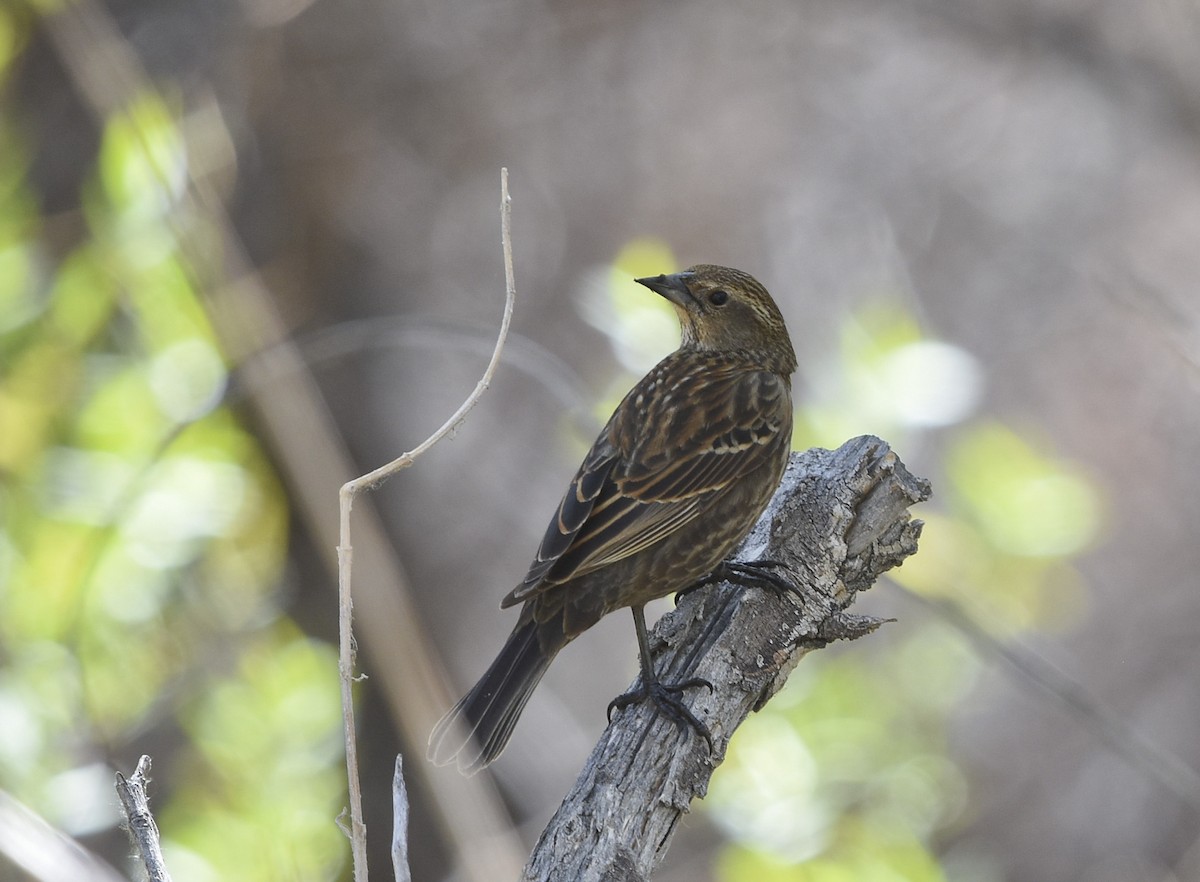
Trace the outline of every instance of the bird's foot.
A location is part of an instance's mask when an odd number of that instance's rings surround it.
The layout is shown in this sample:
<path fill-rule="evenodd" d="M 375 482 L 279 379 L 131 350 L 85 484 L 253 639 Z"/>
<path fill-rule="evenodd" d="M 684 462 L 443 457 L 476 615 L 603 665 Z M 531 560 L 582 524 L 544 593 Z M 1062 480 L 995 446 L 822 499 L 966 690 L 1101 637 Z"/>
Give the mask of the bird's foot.
<path fill-rule="evenodd" d="M 676 594 L 676 603 L 685 595 L 705 587 L 724 581 L 730 581 L 783 593 L 800 594 L 799 590 L 792 581 L 771 571 L 772 567 L 787 570 L 786 565 L 779 561 L 771 560 L 743 561 L 725 560 L 694 584 Z"/>
<path fill-rule="evenodd" d="M 636 687 L 612 700 L 608 706 L 608 717 L 610 721 L 614 710 L 622 710 L 630 705 L 648 700 L 684 733 L 688 725 L 704 739 L 711 754 L 713 750 L 712 735 L 707 725 L 697 718 L 683 702 L 681 695 L 685 689 L 702 686 L 713 692 L 713 686 L 709 681 L 702 678 L 692 678 L 676 684 L 664 684 L 655 679 L 647 686 L 643 680 Z"/>

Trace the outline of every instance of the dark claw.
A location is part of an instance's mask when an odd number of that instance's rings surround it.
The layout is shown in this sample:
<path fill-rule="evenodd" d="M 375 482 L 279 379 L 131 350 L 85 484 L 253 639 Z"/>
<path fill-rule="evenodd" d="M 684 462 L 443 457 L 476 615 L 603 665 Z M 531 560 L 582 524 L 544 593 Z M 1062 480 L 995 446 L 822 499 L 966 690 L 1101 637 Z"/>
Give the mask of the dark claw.
<path fill-rule="evenodd" d="M 761 560 L 750 562 L 726 561 L 722 566 L 726 568 L 729 574 L 741 577 L 742 581 L 761 588 L 777 591 L 784 594 L 789 593 L 799 594 L 799 590 L 793 582 L 786 578 L 770 571 L 770 567 L 788 570 L 782 562 L 771 560 Z M 724 578 L 730 578 L 727 574 Z"/>
<path fill-rule="evenodd" d="M 702 678 L 693 678 L 676 684 L 667 685 L 656 681 L 651 682 L 648 688 L 641 682 L 633 689 L 613 699 L 608 706 L 608 717 L 610 722 L 614 710 L 621 710 L 633 704 L 639 703 L 648 699 L 684 733 L 688 725 L 705 740 L 710 753 L 714 750 L 711 733 L 707 725 L 698 719 L 683 702 L 680 696 L 685 689 L 702 686 L 713 692 L 713 684 Z"/>
<path fill-rule="evenodd" d="M 757 587 L 784 593 L 799 594 L 799 590 L 791 581 L 770 571 L 770 567 L 787 570 L 786 565 L 779 561 L 771 560 L 743 561 L 726 560 L 694 584 L 676 594 L 676 605 L 681 597 L 694 591 L 724 581 L 737 581 Z"/>

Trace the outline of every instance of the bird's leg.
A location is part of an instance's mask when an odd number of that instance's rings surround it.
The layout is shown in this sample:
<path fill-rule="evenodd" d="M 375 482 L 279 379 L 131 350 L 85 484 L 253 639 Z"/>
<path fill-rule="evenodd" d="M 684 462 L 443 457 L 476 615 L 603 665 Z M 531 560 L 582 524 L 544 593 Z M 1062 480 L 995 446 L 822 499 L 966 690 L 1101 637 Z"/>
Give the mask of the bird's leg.
<path fill-rule="evenodd" d="M 711 753 L 713 749 L 711 731 L 682 703 L 681 694 L 685 689 L 702 686 L 712 692 L 713 684 L 702 678 L 692 678 L 676 684 L 664 684 L 659 681 L 654 671 L 651 659 L 643 605 L 636 605 L 631 607 L 638 639 L 641 673 L 639 684 L 629 691 L 612 700 L 607 708 L 610 721 L 613 712 L 648 699 L 682 731 L 688 725 L 705 740 Z"/>
<path fill-rule="evenodd" d="M 676 594 L 676 602 L 685 595 L 705 587 L 724 581 L 734 581 L 743 585 L 749 585 L 782 593 L 800 594 L 795 584 L 787 579 L 770 571 L 773 568 L 788 569 L 781 561 L 772 560 L 742 561 L 725 560 L 695 583 Z"/>

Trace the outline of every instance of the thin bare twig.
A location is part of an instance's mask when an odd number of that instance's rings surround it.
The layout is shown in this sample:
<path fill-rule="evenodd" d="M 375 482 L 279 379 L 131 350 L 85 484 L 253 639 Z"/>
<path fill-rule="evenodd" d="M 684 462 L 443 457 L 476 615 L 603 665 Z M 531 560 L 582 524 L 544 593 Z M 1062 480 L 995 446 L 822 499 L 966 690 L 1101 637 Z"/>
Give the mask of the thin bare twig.
<path fill-rule="evenodd" d="M 158 828 L 150 811 L 146 792 L 151 764 L 150 756 L 142 755 L 138 762 L 133 775 L 127 779 L 118 771 L 116 789 L 126 817 L 130 839 L 139 855 L 150 882 L 171 882 L 171 878 L 166 869 L 161 850 Z"/>
<path fill-rule="evenodd" d="M 508 192 L 508 173 L 506 168 L 501 168 L 501 200 L 502 246 L 505 265 L 506 291 L 506 301 L 499 334 L 490 360 L 481 378 L 470 395 L 444 424 L 417 447 L 385 465 L 344 485 L 341 492 L 343 501 L 352 504 L 353 496 L 365 489 L 375 489 L 390 477 L 407 467 L 441 439 L 455 430 L 478 401 L 491 382 L 498 364 L 510 326 L 515 296 L 515 285 L 512 258 L 511 233 L 511 202 Z"/>
<path fill-rule="evenodd" d="M 342 485 L 339 495 L 339 543 L 338 547 L 339 591 L 339 665 L 350 807 L 349 835 L 351 840 L 355 882 L 367 882 L 366 829 L 362 819 L 362 799 L 358 765 L 356 728 L 353 707 L 353 693 L 355 650 L 352 626 L 352 598 L 351 585 L 353 550 L 351 539 L 350 516 L 355 497 L 362 491 L 376 488 L 388 478 L 407 467 L 440 440 L 455 430 L 491 383 L 509 330 L 515 299 L 515 287 L 511 239 L 511 202 L 508 190 L 508 170 L 501 168 L 501 227 L 506 286 L 505 306 L 497 339 L 490 361 L 474 390 L 444 424 L 417 447 L 385 465 Z"/>

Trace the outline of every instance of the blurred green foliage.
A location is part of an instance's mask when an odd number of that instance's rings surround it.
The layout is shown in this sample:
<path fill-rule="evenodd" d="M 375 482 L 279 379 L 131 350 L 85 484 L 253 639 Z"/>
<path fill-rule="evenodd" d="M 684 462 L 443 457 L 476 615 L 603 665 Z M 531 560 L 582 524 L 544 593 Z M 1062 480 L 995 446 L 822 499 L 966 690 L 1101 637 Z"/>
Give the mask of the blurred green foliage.
<path fill-rule="evenodd" d="M 185 146 L 171 109 L 157 94 L 144 94 L 105 124 L 96 168 L 83 188 L 82 235 L 67 248 L 51 243 L 27 177 L 31 156 L 11 108 L 0 119 L 0 586 L 0 786 L 71 834 L 109 829 L 116 821 L 110 761 L 130 772 L 144 743 L 181 743 L 180 754 L 154 757 L 171 768 L 151 793 L 175 880 L 334 879 L 345 865 L 347 843 L 333 821 L 342 803 L 340 708 L 334 649 L 305 637 L 280 611 L 277 590 L 286 558 L 287 504 L 260 444 L 222 403 L 229 370 L 180 244 L 180 232 L 197 229 L 184 201 L 188 170 Z M 0 8 L 0 77 L 27 40 L 28 20 Z"/>
<path fill-rule="evenodd" d="M 969 786 L 944 747 L 947 715 L 974 685 L 980 664 L 966 638 L 940 621 L 925 618 L 883 631 L 845 651 L 814 652 L 800 664 L 781 693 L 740 728 L 702 806 L 733 840 L 717 865 L 718 878 L 730 882 L 936 882 L 947 878 L 936 857 L 936 838 L 969 809 Z M 983 372 L 969 353 L 932 338 L 899 299 L 884 295 L 869 299 L 845 320 L 832 351 L 807 352 L 796 379 L 797 405 L 794 448 L 835 447 L 857 434 L 884 436 L 908 463 L 925 460 L 944 464 L 933 474 L 934 500 L 913 513 L 926 522 L 918 553 L 889 577 L 910 591 L 960 605 L 1002 638 L 1074 621 L 1084 602 L 1084 589 L 1070 562 L 1097 538 L 1102 508 L 1093 485 L 1077 466 L 1053 456 L 1034 434 L 975 415 L 983 393 Z M 676 264 L 663 244 L 632 242 L 614 261 L 607 330 L 627 349 L 646 324 L 645 310 L 662 308 L 655 297 L 636 302 L 630 276 L 670 271 Z M 954 878 L 986 878 L 989 869 L 956 866 Z M 641 372 L 665 352 L 659 335 L 657 353 L 647 353 L 634 372 Z"/>

